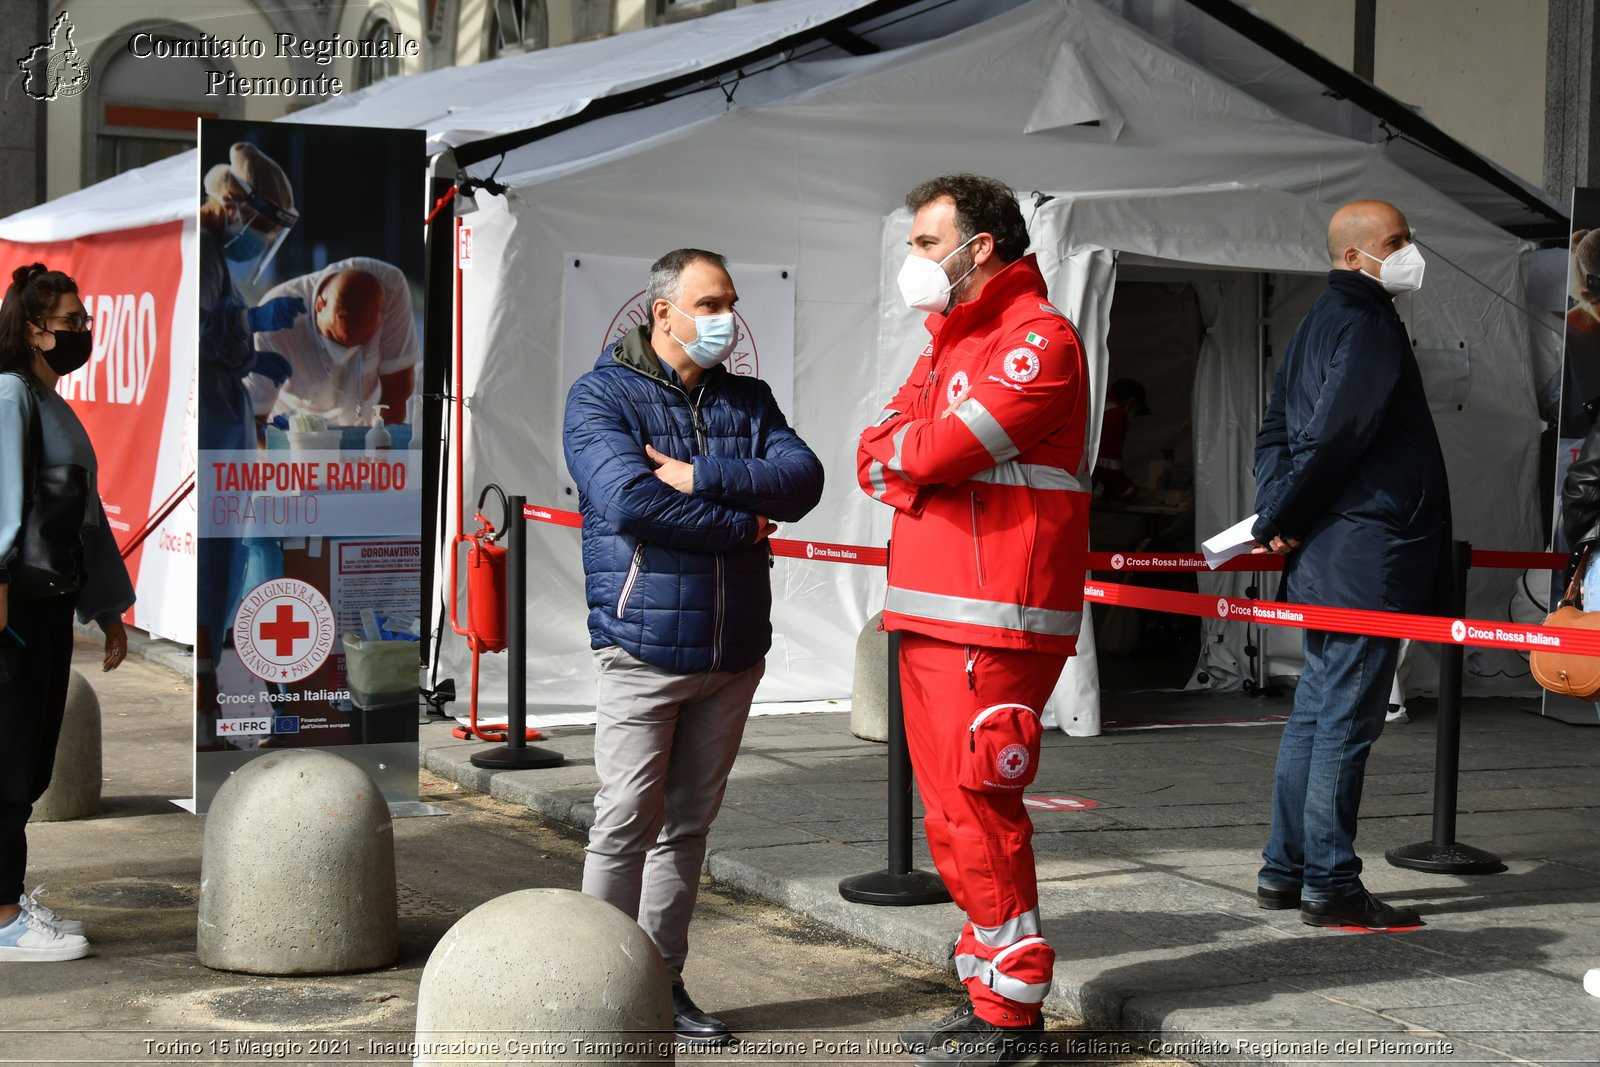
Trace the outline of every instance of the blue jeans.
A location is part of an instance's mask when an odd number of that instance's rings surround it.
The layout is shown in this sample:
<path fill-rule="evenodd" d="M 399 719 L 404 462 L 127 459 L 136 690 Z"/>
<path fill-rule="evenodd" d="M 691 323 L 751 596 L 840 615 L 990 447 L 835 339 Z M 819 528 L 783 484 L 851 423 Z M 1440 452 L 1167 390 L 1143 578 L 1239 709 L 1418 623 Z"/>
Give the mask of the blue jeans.
<path fill-rule="evenodd" d="M 1372 743 L 1383 729 L 1389 692 L 1397 664 L 1399 639 L 1310 631 L 1304 634 L 1305 666 L 1296 689 L 1294 707 L 1282 737 L 1275 773 L 1271 831 L 1257 883 L 1278 890 L 1300 889 L 1302 900 L 1329 901 L 1361 891 L 1361 861 L 1353 850 L 1366 763 Z"/>

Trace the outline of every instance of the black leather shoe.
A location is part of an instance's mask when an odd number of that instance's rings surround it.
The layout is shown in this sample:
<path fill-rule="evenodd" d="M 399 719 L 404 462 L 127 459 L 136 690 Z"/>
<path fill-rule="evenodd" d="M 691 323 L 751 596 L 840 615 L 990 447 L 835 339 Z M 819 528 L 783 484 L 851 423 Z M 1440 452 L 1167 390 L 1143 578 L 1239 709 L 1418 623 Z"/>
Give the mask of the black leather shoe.
<path fill-rule="evenodd" d="M 934 1021 L 920 1021 L 909 1024 L 899 1032 L 898 1040 L 907 1052 L 921 1053 L 940 1041 L 947 1032 L 961 1032 L 974 1015 L 974 1009 L 971 1001 L 965 1001 L 942 1017 Z"/>
<path fill-rule="evenodd" d="M 697 1045 L 710 1046 L 726 1044 L 733 1040 L 733 1034 L 729 1027 L 720 1020 L 701 1011 L 681 985 L 674 985 L 672 992 L 675 1035 L 681 1041 Z"/>
<path fill-rule="evenodd" d="M 1364 889 L 1348 896 L 1329 901 L 1303 901 L 1300 906 L 1301 921 L 1307 924 L 1320 927 L 1383 931 L 1415 928 L 1424 925 L 1416 910 L 1408 907 L 1393 907 L 1381 901 Z"/>
<path fill-rule="evenodd" d="M 1258 908 L 1269 910 L 1291 910 L 1301 907 L 1301 893 L 1299 889 L 1277 889 L 1258 885 L 1256 892 L 1256 901 Z"/>

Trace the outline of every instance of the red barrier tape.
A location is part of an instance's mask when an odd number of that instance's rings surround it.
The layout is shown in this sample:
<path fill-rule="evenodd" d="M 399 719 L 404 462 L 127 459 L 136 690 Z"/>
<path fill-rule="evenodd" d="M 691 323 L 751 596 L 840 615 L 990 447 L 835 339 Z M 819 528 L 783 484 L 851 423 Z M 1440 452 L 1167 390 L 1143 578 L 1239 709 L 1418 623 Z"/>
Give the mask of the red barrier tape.
<path fill-rule="evenodd" d="M 1091 581 L 1085 583 L 1085 599 L 1128 607 L 1286 627 L 1403 638 L 1443 644 L 1452 643 L 1528 651 L 1545 650 L 1600 656 L 1600 632 L 1519 624 L 1496 620 L 1464 619 L 1296 604 L 1199 594 Z"/>
<path fill-rule="evenodd" d="M 1277 626 L 1531 651 L 1546 649 L 1600 657 L 1600 632 L 1517 624 L 1494 620 L 1463 619 L 1306 605 L 1174 591 L 1090 580 L 1085 583 L 1085 599 L 1132 608 Z M 776 556 L 875 566 L 887 564 L 887 551 L 881 548 L 772 538 L 770 542 Z M 1089 553 L 1090 569 L 1132 571 L 1189 571 L 1206 569 L 1203 557 L 1189 554 L 1155 554 Z M 1555 569 L 1566 565 L 1567 556 L 1558 553 L 1472 552 L 1473 566 L 1518 569 Z M 573 528 L 582 528 L 579 512 L 526 504 L 523 518 Z M 1228 561 L 1219 570 L 1268 571 L 1281 569 L 1282 557 L 1264 554 L 1240 556 Z"/>

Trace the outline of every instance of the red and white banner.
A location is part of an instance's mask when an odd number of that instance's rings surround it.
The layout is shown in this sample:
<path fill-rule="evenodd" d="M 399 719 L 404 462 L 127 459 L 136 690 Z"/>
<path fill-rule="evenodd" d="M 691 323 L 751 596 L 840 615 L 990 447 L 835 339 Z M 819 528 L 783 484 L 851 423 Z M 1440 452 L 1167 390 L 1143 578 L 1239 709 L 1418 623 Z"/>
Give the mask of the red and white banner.
<path fill-rule="evenodd" d="M 88 365 L 59 382 L 58 391 L 71 403 L 95 447 L 102 500 L 117 543 L 123 547 L 144 531 L 149 521 L 194 470 L 195 456 L 189 409 L 193 399 L 194 314 L 190 295 L 185 313 L 179 314 L 187 258 L 183 222 L 174 222 L 136 229 L 91 235 L 60 242 L 25 244 L 0 240 L 0 261 L 6 277 L 18 266 L 37 261 L 73 276 L 93 321 L 94 347 Z M 136 626 L 183 643 L 193 643 L 195 507 L 192 495 L 152 532 L 127 561 L 139 598 L 127 620 Z"/>

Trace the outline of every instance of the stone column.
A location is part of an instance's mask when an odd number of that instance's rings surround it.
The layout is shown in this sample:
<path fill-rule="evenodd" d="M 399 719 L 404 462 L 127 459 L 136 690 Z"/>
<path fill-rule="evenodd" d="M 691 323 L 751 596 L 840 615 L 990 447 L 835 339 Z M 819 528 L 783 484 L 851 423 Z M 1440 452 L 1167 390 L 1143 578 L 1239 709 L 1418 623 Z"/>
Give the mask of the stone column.
<path fill-rule="evenodd" d="M 25 73 L 17 67 L 17 61 L 48 38 L 48 4 L 35 0 L 0 0 L 0 217 L 5 217 L 43 202 L 46 191 L 46 104 L 24 93 Z M 9 284 L 9 265 L 4 280 Z"/>
<path fill-rule="evenodd" d="M 1569 205 L 1574 187 L 1600 186 L 1600 49 L 1600 0 L 1548 0 L 1549 8 L 1545 104 L 1546 124 L 1543 176 L 1545 188 L 1563 205 Z"/>

